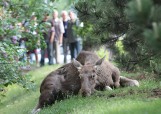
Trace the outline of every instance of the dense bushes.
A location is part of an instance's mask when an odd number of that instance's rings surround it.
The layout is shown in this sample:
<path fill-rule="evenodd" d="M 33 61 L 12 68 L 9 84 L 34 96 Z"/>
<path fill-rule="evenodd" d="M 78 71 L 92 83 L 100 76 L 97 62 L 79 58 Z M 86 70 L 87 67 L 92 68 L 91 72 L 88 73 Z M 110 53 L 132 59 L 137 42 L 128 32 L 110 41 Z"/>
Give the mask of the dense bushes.
<path fill-rule="evenodd" d="M 56 0 L 58 1 L 52 0 L 0 0 L 0 90 L 3 86 L 7 86 L 8 84 L 17 83 L 22 85 L 25 87 L 28 85 L 32 85 L 29 80 L 29 76 L 24 76 L 21 71 L 21 66 L 24 66 L 26 62 L 24 62 L 26 59 L 23 59 L 23 54 L 28 50 L 32 50 L 36 48 L 45 48 L 46 45 L 44 40 L 42 36 L 42 30 L 44 30 L 44 25 L 40 24 L 43 18 L 44 18 L 44 14 L 52 14 L 53 10 L 57 7 L 61 9 L 67 8 L 67 6 L 71 4 L 74 0 L 66 0 L 66 2 L 62 3 L 62 0 Z M 25 49 L 19 47 L 19 43 L 22 39 L 27 40 L 27 43 L 25 43 L 27 50 L 23 50 Z M 32 20 L 32 16 L 37 18 L 36 22 Z M 23 62 L 22 62 L 17 60 L 22 60 Z M 37 34 L 34 33 L 37 32 Z"/>
<path fill-rule="evenodd" d="M 29 76 L 25 76 L 22 72 L 21 70 L 22 66 L 25 66 L 26 62 L 26 58 L 23 58 L 24 52 L 25 54 L 27 50 L 19 46 L 21 41 L 21 39 L 25 39 L 29 41 L 26 44 L 27 48 L 32 50 L 33 49 L 41 47 L 45 47 L 45 43 L 41 32 L 43 26 L 35 26 L 35 22 L 31 20 L 31 16 L 34 14 L 38 19 L 37 21 L 37 25 L 39 25 L 40 21 L 42 21 L 42 19 L 45 13 L 49 13 L 53 11 L 53 6 L 52 2 L 49 4 L 45 3 L 44 0 L 34 1 L 36 0 L 30 0 L 26 1 L 22 0 L 14 0 L 10 1 L 6 0 L 2 0 L 1 2 L 0 0 L 0 89 L 10 84 L 17 83 L 23 86 L 23 87 L 32 86 L 32 82 L 30 82 Z M 33 34 L 34 32 L 35 30 L 38 34 Z M 25 25 L 25 23 L 26 22 L 29 24 Z M 25 30 L 29 31 L 31 32 L 25 32 L 27 31 Z M 24 61 L 19 61 L 22 59 Z"/>

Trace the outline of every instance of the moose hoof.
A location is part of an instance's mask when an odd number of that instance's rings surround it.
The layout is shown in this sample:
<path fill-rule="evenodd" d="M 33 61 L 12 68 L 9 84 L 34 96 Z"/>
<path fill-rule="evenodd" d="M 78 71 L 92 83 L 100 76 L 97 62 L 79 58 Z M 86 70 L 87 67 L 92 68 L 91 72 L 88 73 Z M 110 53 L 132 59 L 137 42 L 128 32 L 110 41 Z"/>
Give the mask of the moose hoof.
<path fill-rule="evenodd" d="M 35 110 L 34 108 L 31 112 L 31 114 L 38 114 L 38 111 L 39 113 L 41 109 L 40 108 L 38 109 Z"/>
<path fill-rule="evenodd" d="M 137 80 L 133 80 L 134 85 L 132 86 L 136 86 L 139 87 L 139 82 Z"/>
<path fill-rule="evenodd" d="M 111 90 L 113 89 L 109 86 L 106 86 L 105 89 L 107 90 Z"/>

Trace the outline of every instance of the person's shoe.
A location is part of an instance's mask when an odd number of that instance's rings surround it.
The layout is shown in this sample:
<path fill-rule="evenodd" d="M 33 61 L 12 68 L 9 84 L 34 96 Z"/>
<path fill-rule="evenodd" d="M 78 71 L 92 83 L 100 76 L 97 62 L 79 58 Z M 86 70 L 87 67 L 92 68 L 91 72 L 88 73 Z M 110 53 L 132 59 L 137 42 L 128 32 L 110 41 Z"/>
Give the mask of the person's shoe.
<path fill-rule="evenodd" d="M 53 65 L 53 63 L 48 63 L 49 65 Z"/>
<path fill-rule="evenodd" d="M 56 62 L 56 64 L 60 64 L 60 62 Z"/>
<path fill-rule="evenodd" d="M 37 62 L 36 67 L 40 67 L 40 66 Z"/>
<path fill-rule="evenodd" d="M 44 65 L 45 64 L 40 64 L 40 67 L 43 67 Z"/>

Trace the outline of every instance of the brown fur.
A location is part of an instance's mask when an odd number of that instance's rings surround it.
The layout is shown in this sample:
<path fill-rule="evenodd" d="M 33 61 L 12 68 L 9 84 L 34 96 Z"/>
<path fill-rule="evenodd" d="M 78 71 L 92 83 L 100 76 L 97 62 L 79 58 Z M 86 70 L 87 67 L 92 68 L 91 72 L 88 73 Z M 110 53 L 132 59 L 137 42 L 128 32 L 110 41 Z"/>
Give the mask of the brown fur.
<path fill-rule="evenodd" d="M 43 81 L 40 87 L 40 94 L 41 94 L 39 98 L 39 103 L 37 107 L 37 109 L 39 108 L 43 108 L 44 106 L 53 104 L 56 100 L 62 99 L 64 98 L 66 94 L 70 93 L 77 94 L 79 92 L 80 86 L 80 80 L 78 76 L 79 75 L 78 70 L 71 64 L 73 63 L 69 63 L 59 68 L 55 71 L 51 72 Z"/>
<path fill-rule="evenodd" d="M 133 80 L 127 78 L 121 77 L 120 79 L 120 73 L 119 69 L 112 64 L 107 61 L 104 61 L 104 58 L 101 59 L 94 53 L 86 51 L 83 51 L 78 55 L 77 60 L 75 60 L 71 63 L 66 64 L 54 71 L 49 74 L 43 81 L 40 87 L 40 93 L 39 102 L 37 106 L 32 112 L 33 114 L 37 113 L 37 111 L 45 106 L 53 104 L 56 100 L 60 100 L 64 99 L 67 95 L 80 93 L 83 96 L 87 96 L 91 95 L 94 91 L 96 89 L 102 90 L 107 88 L 108 86 L 113 87 L 119 87 L 120 85 L 125 86 L 129 86 L 134 85 L 135 87 L 135 82 L 133 82 Z"/>
<path fill-rule="evenodd" d="M 97 69 L 97 73 L 98 77 L 97 82 L 97 88 L 104 89 L 105 89 L 106 86 L 114 87 L 118 87 L 121 85 L 119 84 L 120 78 L 120 73 L 119 69 L 109 62 L 107 61 L 103 61 L 102 65 L 100 65 Z M 88 63 L 92 64 L 99 60 L 99 58 L 95 53 L 87 51 L 83 51 L 78 55 L 77 60 L 82 64 L 84 64 L 88 62 Z"/>
<path fill-rule="evenodd" d="M 131 86 L 135 86 L 139 87 L 139 82 L 136 80 L 130 79 L 126 77 L 120 76 L 120 85 L 123 87 Z"/>
<path fill-rule="evenodd" d="M 103 60 L 104 59 L 100 59 L 96 64 L 90 64 L 82 65 L 77 61 L 75 60 L 71 63 L 64 65 L 56 70 L 52 72 L 45 78 L 41 84 L 40 89 L 40 93 L 39 102 L 37 106 L 32 112 L 33 114 L 37 113 L 37 111 L 45 106 L 53 104 L 56 100 L 60 100 L 64 99 L 67 95 L 73 94 L 77 94 L 80 92 L 81 95 L 83 96 L 87 96 L 91 95 L 94 91 L 95 86 L 97 77 L 96 74 L 95 68 L 101 64 Z"/>

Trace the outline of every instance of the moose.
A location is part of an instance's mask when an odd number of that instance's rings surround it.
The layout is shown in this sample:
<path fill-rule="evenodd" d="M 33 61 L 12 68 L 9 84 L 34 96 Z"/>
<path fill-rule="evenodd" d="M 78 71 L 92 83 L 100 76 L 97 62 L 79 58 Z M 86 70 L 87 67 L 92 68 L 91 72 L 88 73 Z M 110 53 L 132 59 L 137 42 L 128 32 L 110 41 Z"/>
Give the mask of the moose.
<path fill-rule="evenodd" d="M 67 95 L 75 95 L 79 94 L 83 96 L 83 97 L 88 96 L 89 96 L 97 90 L 101 90 L 108 89 L 117 88 L 120 86 L 137 86 L 139 85 L 138 81 L 126 78 L 127 77 L 120 76 L 120 72 L 119 69 L 112 64 L 105 60 L 105 57 L 104 57 L 100 59 L 95 53 L 86 51 L 81 51 L 75 61 L 75 59 L 70 63 L 66 64 L 54 71 L 47 75 L 47 76 L 42 82 L 40 88 L 40 94 L 39 101 L 34 110 L 33 108 L 32 114 L 34 114 L 40 111 L 40 109 L 41 109 L 46 106 L 51 105 L 57 100 L 58 101 L 63 99 L 67 97 Z"/>

